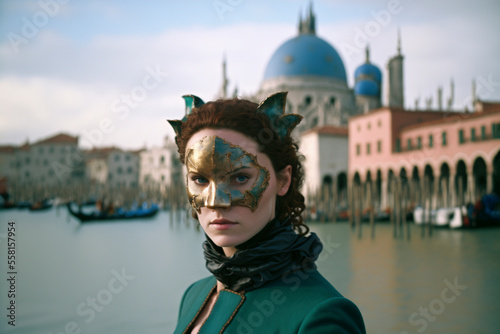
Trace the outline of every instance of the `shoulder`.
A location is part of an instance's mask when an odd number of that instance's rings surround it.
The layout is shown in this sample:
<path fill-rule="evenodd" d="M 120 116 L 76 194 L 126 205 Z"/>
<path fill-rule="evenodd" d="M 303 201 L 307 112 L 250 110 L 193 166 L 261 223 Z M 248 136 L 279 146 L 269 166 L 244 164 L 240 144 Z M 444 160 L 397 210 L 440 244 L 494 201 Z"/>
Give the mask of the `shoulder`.
<path fill-rule="evenodd" d="M 355 304 L 342 296 L 316 269 L 308 272 L 296 272 L 282 276 L 280 279 L 273 281 L 258 289 L 246 293 L 248 299 L 241 311 L 249 324 L 252 319 L 252 314 L 259 312 L 266 316 L 264 311 L 267 310 L 269 315 L 269 326 L 279 322 L 284 332 L 297 333 L 365 333 L 363 318 L 359 310 Z M 281 319 L 287 319 L 284 323 Z"/>
<path fill-rule="evenodd" d="M 299 329 L 298 333 L 326 333 L 366 333 L 363 319 L 359 310 L 356 305 L 349 300 L 343 297 L 337 297 L 328 299 L 317 305 L 306 315 Z"/>
<path fill-rule="evenodd" d="M 283 275 L 278 281 L 273 282 L 272 286 L 283 288 L 290 295 L 294 298 L 301 298 L 305 296 L 309 299 L 313 296 L 311 302 L 315 303 L 329 298 L 342 297 L 342 295 L 333 287 L 331 283 L 327 280 L 316 270 L 310 271 L 298 271 L 288 274 Z"/>
<path fill-rule="evenodd" d="M 283 292 L 283 294 L 292 299 L 301 299 L 305 297 L 308 301 L 315 302 L 321 301 L 329 298 L 342 297 L 342 296 L 316 269 L 307 271 L 301 270 L 287 273 L 274 280 L 269 282 L 255 290 L 251 290 L 247 295 L 260 294 L 265 294 L 272 290 L 279 290 Z M 311 300 L 311 296 L 315 297 Z"/>
<path fill-rule="evenodd" d="M 299 333 L 366 333 L 363 319 L 361 313 L 356 305 L 351 301 L 340 294 L 319 272 L 315 270 L 308 275 L 307 279 L 303 279 L 303 287 L 298 286 L 297 291 L 299 296 L 304 295 L 309 299 L 307 311 L 299 328 Z"/>

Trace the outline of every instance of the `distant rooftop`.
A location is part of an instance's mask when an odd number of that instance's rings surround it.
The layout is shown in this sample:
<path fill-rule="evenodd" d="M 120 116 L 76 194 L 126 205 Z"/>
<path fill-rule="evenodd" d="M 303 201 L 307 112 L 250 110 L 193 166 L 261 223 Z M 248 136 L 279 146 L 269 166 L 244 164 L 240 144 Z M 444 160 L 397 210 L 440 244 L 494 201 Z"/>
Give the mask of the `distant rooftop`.
<path fill-rule="evenodd" d="M 346 127 L 328 125 L 326 126 L 321 126 L 315 127 L 305 132 L 301 135 L 305 135 L 311 133 L 315 133 L 327 135 L 348 137 L 348 128 Z"/>
<path fill-rule="evenodd" d="M 64 143 L 68 143 L 77 144 L 78 142 L 78 136 L 72 136 L 68 134 L 62 133 L 61 133 L 39 141 L 33 144 L 33 145 L 46 144 L 51 144 L 55 143 L 59 144 Z"/>
<path fill-rule="evenodd" d="M 0 153 L 6 153 L 10 154 L 14 153 L 15 149 L 15 147 L 11 145 L 6 145 L 4 146 L 0 146 Z"/>
<path fill-rule="evenodd" d="M 483 112 L 485 113 L 499 111 L 500 109 L 500 102 L 493 101 L 489 102 L 482 101 L 478 100 L 475 104 L 475 112 Z"/>

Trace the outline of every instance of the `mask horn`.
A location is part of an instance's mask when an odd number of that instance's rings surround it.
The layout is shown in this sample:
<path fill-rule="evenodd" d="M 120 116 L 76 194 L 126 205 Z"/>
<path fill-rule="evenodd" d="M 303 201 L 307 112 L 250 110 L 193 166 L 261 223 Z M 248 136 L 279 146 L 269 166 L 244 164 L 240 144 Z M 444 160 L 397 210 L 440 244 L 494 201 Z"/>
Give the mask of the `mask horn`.
<path fill-rule="evenodd" d="M 193 108 L 198 108 L 205 104 L 203 100 L 197 96 L 193 95 L 189 94 L 191 95 L 183 95 L 182 97 L 185 101 L 185 113 L 186 117 L 190 114 L 191 114 Z"/>
<path fill-rule="evenodd" d="M 177 138 L 180 136 L 181 132 L 182 125 L 183 121 L 179 120 L 167 120 L 170 125 L 171 125 L 174 130 L 176 134 L 176 140 L 177 142 Z"/>
<path fill-rule="evenodd" d="M 299 124 L 303 117 L 297 114 L 285 114 L 286 97 L 288 92 L 278 92 L 272 95 L 271 95 L 261 102 L 257 108 L 257 113 L 262 113 L 268 116 L 271 122 L 271 126 L 278 136 L 282 139 L 288 135 L 295 128 L 297 124 Z"/>
<path fill-rule="evenodd" d="M 181 135 L 182 124 L 187 120 L 187 118 L 191 113 L 193 108 L 198 108 L 205 104 L 203 100 L 195 95 L 190 94 L 188 95 L 183 95 L 182 98 L 184 99 L 185 103 L 185 115 L 182 120 L 167 120 L 174 130 L 176 134 L 176 142 L 178 137 Z"/>

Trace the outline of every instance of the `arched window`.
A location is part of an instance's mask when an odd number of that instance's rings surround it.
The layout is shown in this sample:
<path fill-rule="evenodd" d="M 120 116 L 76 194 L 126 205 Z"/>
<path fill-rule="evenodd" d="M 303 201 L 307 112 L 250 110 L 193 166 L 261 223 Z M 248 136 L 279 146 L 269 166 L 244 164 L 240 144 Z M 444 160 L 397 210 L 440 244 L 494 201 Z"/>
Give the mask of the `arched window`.
<path fill-rule="evenodd" d="M 493 188 L 493 192 L 500 196 L 500 150 L 495 156 L 493 160 Z"/>
<path fill-rule="evenodd" d="M 473 168 L 473 172 L 475 187 L 475 191 L 473 195 L 476 197 L 472 199 L 476 200 L 486 193 L 487 181 L 486 163 L 483 158 L 479 157 L 474 161 Z"/>

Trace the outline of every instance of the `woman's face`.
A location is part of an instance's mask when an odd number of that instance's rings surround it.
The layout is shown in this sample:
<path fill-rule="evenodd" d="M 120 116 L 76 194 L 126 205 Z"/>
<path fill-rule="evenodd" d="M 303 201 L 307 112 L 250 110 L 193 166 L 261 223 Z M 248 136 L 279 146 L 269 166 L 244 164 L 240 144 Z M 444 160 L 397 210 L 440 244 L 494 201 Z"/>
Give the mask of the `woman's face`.
<path fill-rule="evenodd" d="M 256 234 L 271 220 L 275 217 L 276 196 L 286 194 L 289 184 L 289 176 L 291 168 L 285 168 L 284 175 L 278 180 L 270 159 L 266 154 L 259 152 L 257 142 L 236 131 L 225 129 L 203 129 L 192 136 L 186 146 L 187 188 L 189 199 L 193 207 L 197 212 L 199 221 L 205 232 L 216 245 L 223 248 L 227 255 L 233 255 L 236 246 L 248 240 Z"/>

